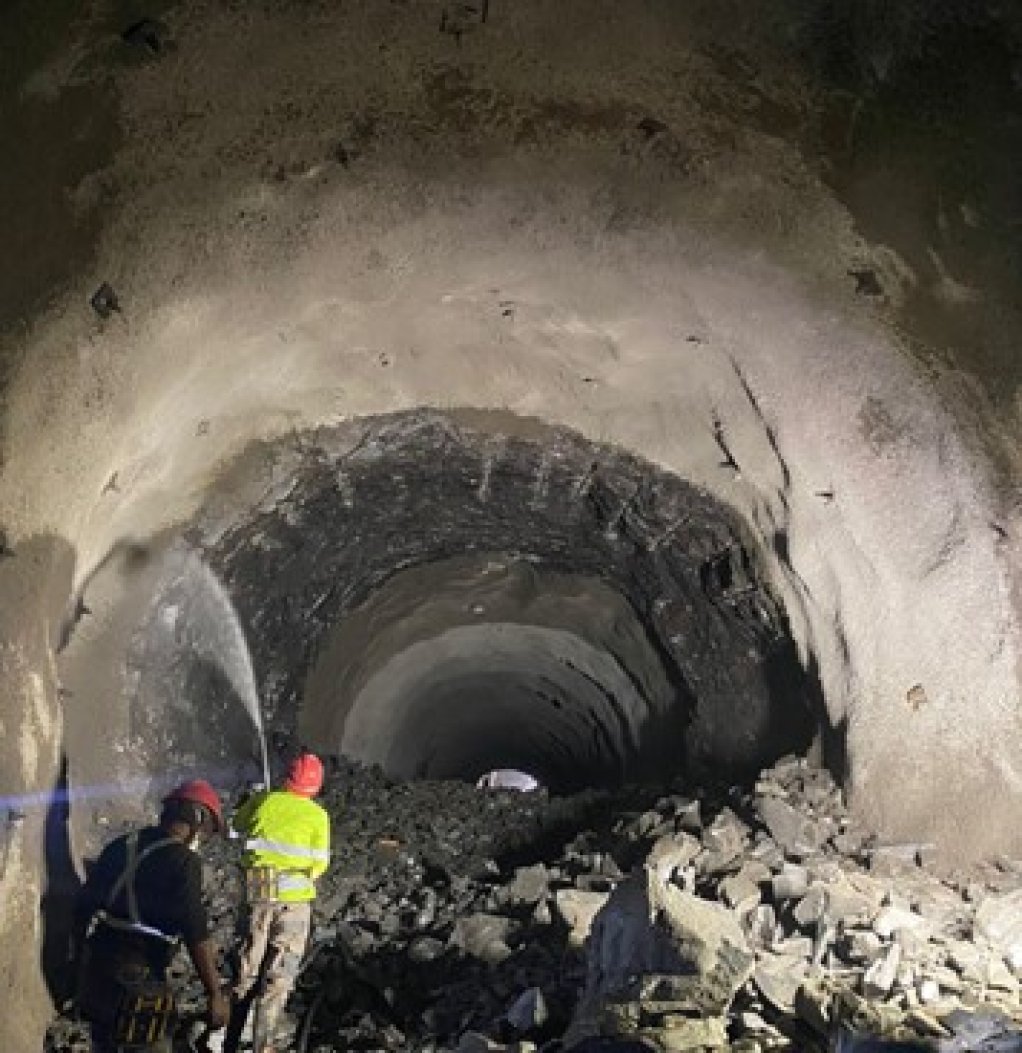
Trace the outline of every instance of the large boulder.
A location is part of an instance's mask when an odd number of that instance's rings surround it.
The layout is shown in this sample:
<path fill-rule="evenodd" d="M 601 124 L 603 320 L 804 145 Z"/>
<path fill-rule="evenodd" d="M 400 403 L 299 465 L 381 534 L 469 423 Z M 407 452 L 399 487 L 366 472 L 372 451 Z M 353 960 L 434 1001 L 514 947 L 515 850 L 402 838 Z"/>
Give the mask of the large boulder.
<path fill-rule="evenodd" d="M 615 1033 L 626 1029 L 645 1036 L 694 1017 L 715 1018 L 725 1013 L 739 987 L 750 975 L 754 958 L 734 914 L 720 905 L 702 899 L 662 879 L 656 867 L 643 867 L 615 890 L 594 920 L 588 944 L 587 983 L 572 1030 L 574 1036 Z M 689 1028 L 677 1030 L 679 1038 Z"/>
<path fill-rule="evenodd" d="M 1022 960 L 1022 888 L 997 896 L 989 896 L 981 904 L 976 912 L 974 926 L 975 935 L 984 939 L 998 952 L 1013 962 Z"/>

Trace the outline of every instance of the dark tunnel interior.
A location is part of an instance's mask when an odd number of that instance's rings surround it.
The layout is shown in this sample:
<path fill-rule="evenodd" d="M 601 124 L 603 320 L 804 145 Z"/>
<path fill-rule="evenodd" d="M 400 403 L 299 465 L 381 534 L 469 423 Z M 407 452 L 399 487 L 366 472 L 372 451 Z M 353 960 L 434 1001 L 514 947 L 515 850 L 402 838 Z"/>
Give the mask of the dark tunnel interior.
<path fill-rule="evenodd" d="M 395 778 L 476 778 L 492 768 L 523 768 L 555 792 L 688 775 L 694 778 L 743 778 L 784 752 L 807 752 L 826 724 L 818 686 L 800 663 L 781 608 L 758 573 L 756 549 L 734 513 L 708 494 L 640 459 L 540 424 L 518 437 L 470 426 L 453 415 L 411 412 L 303 436 L 299 444 L 262 444 L 248 451 L 229 476 L 235 481 L 183 533 L 148 546 L 137 540 L 109 560 L 83 594 L 90 608 L 110 599 L 122 646 L 132 692 L 123 730 L 141 776 L 149 761 L 170 756 L 178 768 L 257 771 L 256 736 L 241 715 L 249 683 L 260 683 L 267 731 L 279 754 L 296 743 L 378 765 Z M 74 691 L 75 647 L 68 647 L 64 677 Z M 289 479 L 284 497 L 265 484 L 277 476 Z"/>

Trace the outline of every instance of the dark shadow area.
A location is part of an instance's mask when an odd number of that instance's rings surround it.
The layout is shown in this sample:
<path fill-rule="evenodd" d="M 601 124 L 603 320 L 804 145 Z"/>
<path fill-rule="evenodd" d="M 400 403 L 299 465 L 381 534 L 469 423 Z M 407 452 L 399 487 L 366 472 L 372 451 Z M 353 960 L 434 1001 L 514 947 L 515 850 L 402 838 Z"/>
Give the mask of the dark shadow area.
<path fill-rule="evenodd" d="M 817 736 L 827 737 L 830 733 L 830 723 L 827 714 L 823 690 L 815 657 L 811 656 L 808 668 L 804 668 L 800 663 L 794 642 L 788 635 L 779 639 L 771 649 L 764 664 L 764 675 L 771 704 L 771 717 L 766 745 L 771 762 L 787 752 L 806 753 Z M 837 772 L 827 764 L 835 778 L 842 784 Z"/>
<path fill-rule="evenodd" d="M 68 785 L 68 758 L 63 752 L 59 773 L 47 811 L 43 829 L 44 870 L 45 882 L 40 904 L 42 930 L 41 949 L 41 969 L 52 1001 L 58 1007 L 72 995 L 74 982 L 70 954 L 75 901 L 83 883 L 74 865 L 70 833 L 71 806 Z"/>
<path fill-rule="evenodd" d="M 817 140 L 806 145 L 822 155 L 821 175 L 850 210 L 867 240 L 894 248 L 916 273 L 902 309 L 911 330 L 925 342 L 924 355 L 938 354 L 975 373 L 995 404 L 1010 402 L 1022 378 L 1010 325 L 1003 325 L 1002 310 L 1017 317 L 1022 307 L 1022 232 L 1017 221 L 1022 205 L 1022 94 L 1018 85 L 1022 56 L 1022 15 L 1017 5 L 964 0 L 895 5 L 842 0 L 822 8 L 808 24 L 804 42 L 807 55 L 828 92 Z M 884 296 L 888 292 L 874 274 L 869 288 L 859 284 L 859 295 Z M 956 287 L 967 291 L 965 296 L 952 295 Z"/>

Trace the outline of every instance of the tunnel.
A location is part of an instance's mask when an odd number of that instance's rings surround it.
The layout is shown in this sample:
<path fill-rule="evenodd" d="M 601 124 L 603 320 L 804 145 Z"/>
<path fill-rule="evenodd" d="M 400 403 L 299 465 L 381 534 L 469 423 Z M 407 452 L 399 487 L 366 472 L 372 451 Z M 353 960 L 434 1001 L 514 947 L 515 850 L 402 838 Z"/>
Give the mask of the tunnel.
<path fill-rule="evenodd" d="M 765 579 L 755 541 L 736 514 L 707 493 L 638 459 L 537 422 L 511 430 L 501 415 L 415 412 L 366 420 L 304 437 L 302 448 L 261 443 L 244 454 L 232 487 L 219 489 L 216 509 L 200 510 L 186 527 L 154 543 L 129 542 L 112 551 L 71 602 L 59 662 L 68 699 L 125 696 L 126 705 L 109 713 L 111 739 L 76 762 L 85 785 L 97 785 L 120 757 L 129 758 L 134 778 L 168 765 L 214 771 L 226 763 L 251 776 L 256 736 L 244 715 L 248 661 L 261 672 L 260 716 L 278 736 L 377 765 L 396 778 L 476 778 L 494 767 L 525 767 L 556 792 L 660 778 L 686 770 L 739 779 L 787 751 L 805 752 L 827 725 L 818 685 L 803 668 L 781 607 Z M 88 737 L 94 713 L 69 701 L 68 734 Z M 266 493 L 267 471 L 287 481 L 287 496 Z M 117 658 L 99 667 L 96 652 Z"/>
<path fill-rule="evenodd" d="M 44 964 L 80 862 L 109 834 L 109 817 L 138 818 L 175 779 L 202 773 L 229 787 L 261 775 L 260 723 L 272 766 L 298 743 L 381 768 L 392 779 L 476 779 L 497 767 L 529 771 L 553 794 L 654 780 L 741 782 L 786 753 L 810 757 L 835 773 L 857 815 L 887 839 L 932 842 L 957 860 L 1022 851 L 1018 548 L 1020 165 L 1022 154 L 1022 22 L 1008 6 L 955 2 L 878 5 L 790 0 L 754 12 L 741 3 L 396 3 L 218 5 L 180 0 L 152 5 L 11 5 L 0 18 L 5 141 L 19 144 L 4 166 L 0 290 L 0 563 L 2 890 L 0 976 L 24 995 L 0 1023 L 3 1048 L 34 1048 L 50 1006 Z"/>

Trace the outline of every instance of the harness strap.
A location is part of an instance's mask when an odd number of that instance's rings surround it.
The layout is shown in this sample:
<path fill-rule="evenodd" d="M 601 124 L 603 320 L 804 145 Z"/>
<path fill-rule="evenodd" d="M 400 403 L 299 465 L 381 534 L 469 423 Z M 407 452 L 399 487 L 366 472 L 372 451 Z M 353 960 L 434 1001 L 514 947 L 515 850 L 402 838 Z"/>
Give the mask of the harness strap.
<path fill-rule="evenodd" d="M 121 931 L 154 937 L 164 941 L 172 945 L 177 942 L 176 938 L 170 936 L 158 929 L 139 923 L 134 923 L 111 915 L 101 910 L 97 915 L 98 920 L 111 928 Z"/>
<path fill-rule="evenodd" d="M 135 931 L 148 935 L 155 935 L 174 943 L 174 938 L 142 922 L 138 905 L 135 878 L 139 867 L 145 859 L 157 851 L 175 843 L 175 839 L 168 837 L 155 841 L 140 852 L 138 850 L 138 831 L 132 831 L 128 836 L 126 842 L 126 866 L 108 895 L 106 904 L 107 910 L 100 912 L 101 919 L 112 927 L 124 930 Z M 128 920 L 118 918 L 111 914 L 114 903 L 123 890 L 127 893 Z"/>

